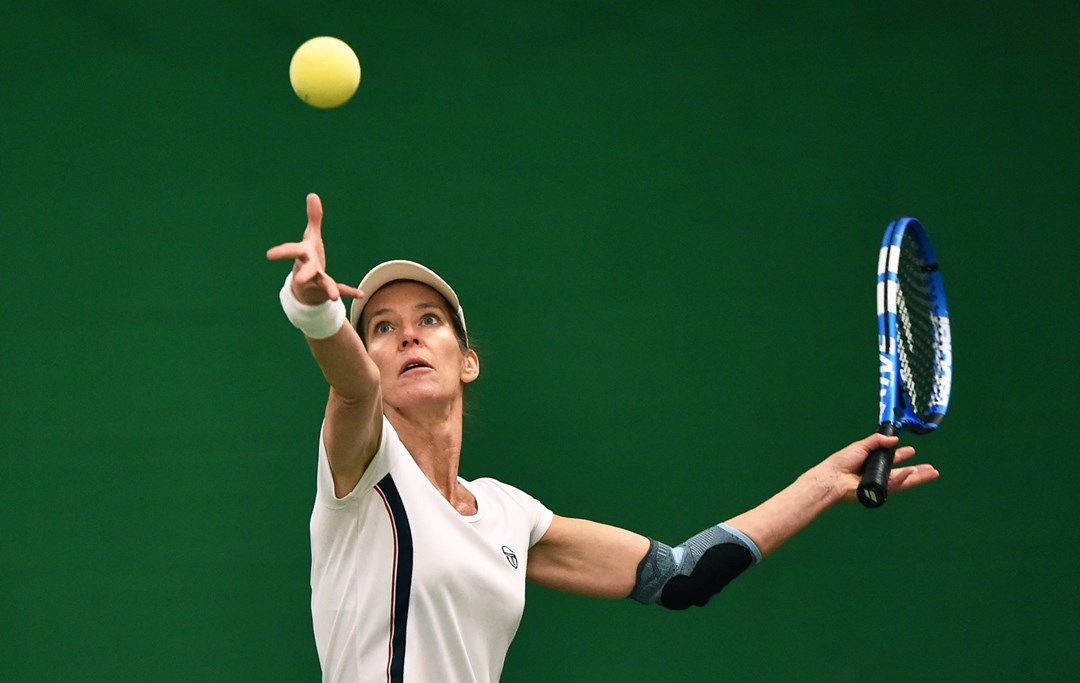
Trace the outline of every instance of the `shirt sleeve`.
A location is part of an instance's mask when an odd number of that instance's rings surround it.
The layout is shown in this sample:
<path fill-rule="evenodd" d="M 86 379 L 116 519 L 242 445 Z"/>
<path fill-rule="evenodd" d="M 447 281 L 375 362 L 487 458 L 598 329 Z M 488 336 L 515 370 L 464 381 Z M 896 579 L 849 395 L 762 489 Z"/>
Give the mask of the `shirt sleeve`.
<path fill-rule="evenodd" d="M 490 480 L 498 485 L 506 494 L 512 500 L 521 508 L 530 526 L 529 544 L 530 548 L 538 542 L 548 530 L 553 519 L 553 512 L 532 496 L 517 488 L 502 482 Z"/>

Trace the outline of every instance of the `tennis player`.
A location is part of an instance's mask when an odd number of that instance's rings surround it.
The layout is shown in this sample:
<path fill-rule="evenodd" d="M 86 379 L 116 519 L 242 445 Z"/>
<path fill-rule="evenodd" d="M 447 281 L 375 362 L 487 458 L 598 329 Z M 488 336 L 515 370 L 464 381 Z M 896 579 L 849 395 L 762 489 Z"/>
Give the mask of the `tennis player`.
<path fill-rule="evenodd" d="M 596 522 L 559 516 L 522 490 L 490 478 L 465 481 L 458 476 L 463 430 L 463 389 L 480 375 L 480 360 L 469 344 L 464 312 L 455 290 L 432 270 L 408 260 L 376 265 L 356 288 L 338 283 L 328 274 L 321 232 L 322 206 L 317 194 L 307 195 L 308 224 L 301 241 L 270 248 L 267 258 L 294 260 L 279 296 L 287 316 L 302 332 L 330 387 L 319 440 L 316 495 L 310 523 L 313 627 L 324 681 L 496 682 L 523 612 L 526 579 L 555 589 L 602 598 L 629 598 L 675 610 L 700 605 L 834 504 L 854 498 L 861 466 L 870 450 L 896 444 L 897 438 L 874 434 L 837 451 L 757 507 L 671 546 L 633 532 Z M 891 491 L 909 489 L 939 476 L 930 464 L 894 468 L 890 482 Z M 915 450 L 897 448 L 897 462 L 909 459 Z M 354 299 L 348 321 L 342 296 Z"/>

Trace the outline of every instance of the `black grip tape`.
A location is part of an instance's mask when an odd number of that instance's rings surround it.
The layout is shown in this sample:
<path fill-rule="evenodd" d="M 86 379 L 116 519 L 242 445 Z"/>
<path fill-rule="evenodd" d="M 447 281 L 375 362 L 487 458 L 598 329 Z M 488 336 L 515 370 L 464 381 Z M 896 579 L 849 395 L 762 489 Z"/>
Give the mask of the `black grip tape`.
<path fill-rule="evenodd" d="M 881 448 L 871 452 L 865 462 L 860 483 L 857 490 L 857 497 L 861 504 L 868 508 L 876 508 L 885 504 L 888 494 L 888 481 L 894 457 L 894 448 Z"/>

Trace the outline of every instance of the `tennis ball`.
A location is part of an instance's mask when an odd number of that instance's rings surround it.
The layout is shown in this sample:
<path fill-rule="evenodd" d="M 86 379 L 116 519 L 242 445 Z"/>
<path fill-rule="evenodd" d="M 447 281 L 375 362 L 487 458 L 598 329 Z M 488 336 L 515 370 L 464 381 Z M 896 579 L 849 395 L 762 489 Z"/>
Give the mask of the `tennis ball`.
<path fill-rule="evenodd" d="M 348 101 L 358 88 L 361 76 L 360 62 L 352 49 L 344 42 L 334 37 L 320 36 L 306 41 L 297 49 L 292 58 L 289 71 L 292 87 L 301 100 L 314 107 L 324 109 L 337 107 Z"/>

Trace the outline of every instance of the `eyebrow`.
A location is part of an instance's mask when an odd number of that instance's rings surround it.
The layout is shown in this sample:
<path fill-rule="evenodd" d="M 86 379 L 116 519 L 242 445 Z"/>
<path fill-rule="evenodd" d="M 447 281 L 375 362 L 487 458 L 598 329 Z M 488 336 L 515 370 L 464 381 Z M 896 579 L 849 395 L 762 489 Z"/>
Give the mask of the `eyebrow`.
<path fill-rule="evenodd" d="M 430 309 L 434 309 L 443 312 L 443 307 L 437 301 L 424 301 L 414 305 L 412 310 L 417 311 Z M 375 319 L 386 314 L 394 312 L 391 308 L 383 307 L 369 314 L 365 311 L 369 323 Z"/>

